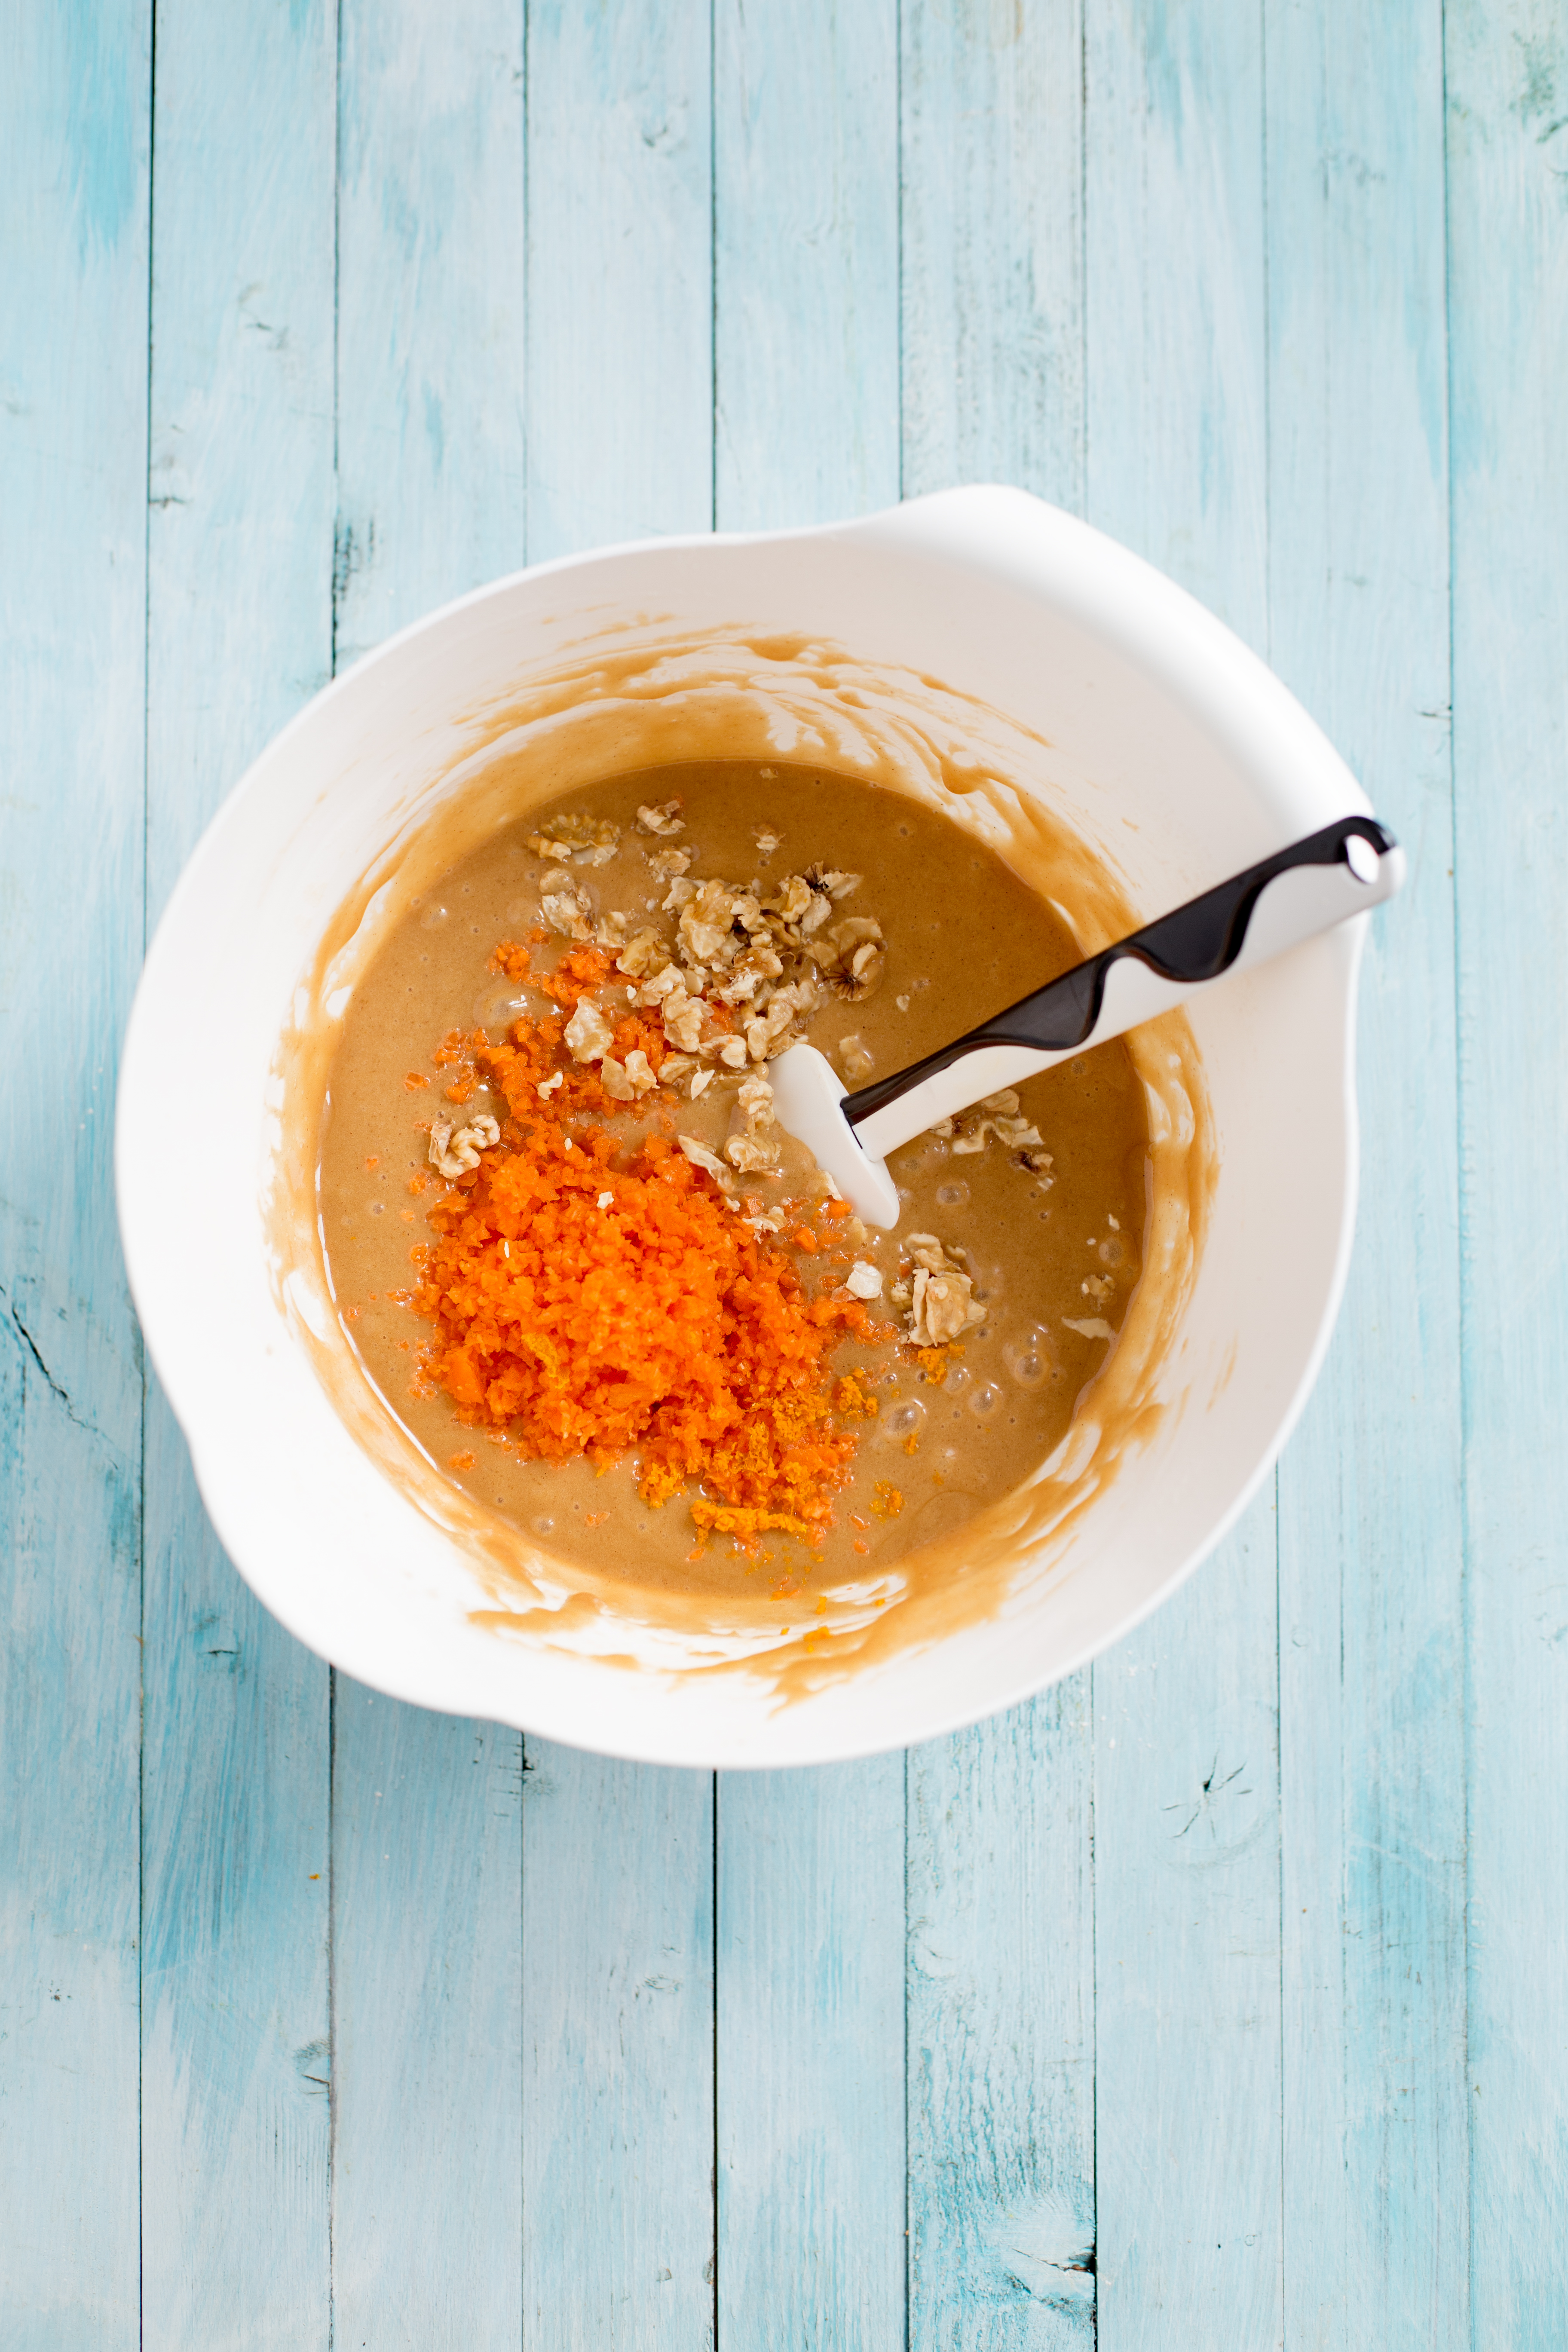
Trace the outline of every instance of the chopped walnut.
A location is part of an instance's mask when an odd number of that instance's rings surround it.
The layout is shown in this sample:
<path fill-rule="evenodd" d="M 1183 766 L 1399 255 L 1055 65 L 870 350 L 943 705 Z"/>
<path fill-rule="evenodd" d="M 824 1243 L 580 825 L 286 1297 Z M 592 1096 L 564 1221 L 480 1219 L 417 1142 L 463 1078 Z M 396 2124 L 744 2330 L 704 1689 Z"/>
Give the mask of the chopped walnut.
<path fill-rule="evenodd" d="M 680 1136 L 677 1139 L 679 1150 L 691 1163 L 713 1175 L 725 1189 L 732 1188 L 735 1181 L 731 1168 L 692 1137 Z"/>
<path fill-rule="evenodd" d="M 616 969 L 635 978 L 646 977 L 661 957 L 668 963 L 668 950 L 658 930 L 647 927 L 626 941 L 616 960 Z"/>
<path fill-rule="evenodd" d="M 453 1179 L 478 1167 L 481 1150 L 492 1147 L 500 1141 L 500 1128 L 495 1117 L 486 1114 L 456 1129 L 448 1121 L 437 1120 L 431 1123 L 428 1159 L 441 1175 Z"/>
<path fill-rule="evenodd" d="M 600 1077 L 606 1092 L 614 1100 L 633 1101 L 652 1089 L 658 1081 L 642 1048 L 633 1048 L 623 1062 L 606 1053 L 600 1066 Z"/>
<path fill-rule="evenodd" d="M 752 836 L 755 843 L 759 860 L 765 864 L 782 843 L 783 835 L 768 826 L 752 827 Z"/>
<path fill-rule="evenodd" d="M 590 918 L 593 912 L 592 903 L 584 887 L 563 877 L 552 878 L 542 898 L 542 913 L 548 927 L 561 937 L 584 943 L 591 940 Z"/>
<path fill-rule="evenodd" d="M 963 1271 L 933 1234 L 911 1234 L 905 1245 L 915 1267 L 910 1290 L 910 1338 L 918 1345 L 942 1346 L 985 1319 L 985 1309 L 972 1298 L 972 1277 Z"/>
<path fill-rule="evenodd" d="M 691 1076 L 689 1087 L 689 1099 L 697 1100 L 711 1083 L 714 1076 L 713 1070 L 698 1068 Z"/>
<path fill-rule="evenodd" d="M 571 857 L 591 867 L 605 865 L 616 855 L 620 837 L 619 828 L 606 819 L 594 820 L 580 813 L 563 813 L 545 821 L 538 832 L 527 836 L 527 845 L 537 855 L 549 860 L 563 861 Z"/>
<path fill-rule="evenodd" d="M 729 1068 L 737 1068 L 744 1066 L 747 1058 L 747 1045 L 742 1038 L 729 1037 L 718 1047 L 718 1059 Z"/>
<path fill-rule="evenodd" d="M 723 1152 L 730 1164 L 743 1172 L 765 1172 L 777 1167 L 780 1154 L 779 1143 L 762 1132 L 775 1123 L 772 1084 L 759 1073 L 752 1073 L 744 1079 L 737 1091 L 737 1108 L 747 1123 L 745 1131 L 732 1134 L 724 1142 Z"/>
<path fill-rule="evenodd" d="M 743 1079 L 737 1091 L 738 1107 L 749 1122 L 758 1127 L 772 1125 L 774 1121 L 773 1095 L 771 1081 L 759 1074 L 752 1074 Z"/>
<path fill-rule="evenodd" d="M 736 1005 L 755 999 L 766 982 L 780 977 L 784 969 L 783 962 L 772 947 L 765 944 L 749 946 L 738 955 L 714 992 L 721 1002 Z"/>
<path fill-rule="evenodd" d="M 644 981 L 638 994 L 638 1003 L 646 1008 L 660 1004 L 672 992 L 679 990 L 686 993 L 686 984 L 679 967 L 667 960 L 662 966 Z"/>
<path fill-rule="evenodd" d="M 993 1133 L 1005 1148 L 1013 1150 L 1041 1147 L 1043 1139 L 1032 1123 L 1019 1114 L 1019 1098 L 1016 1089 L 1004 1088 L 984 1098 L 979 1109 L 984 1115 L 973 1125 L 964 1127 L 952 1141 L 954 1154 L 973 1154 L 982 1151 Z M 1044 1164 L 1051 1164 L 1047 1154 Z"/>
<path fill-rule="evenodd" d="M 827 937 L 831 956 L 817 955 L 837 994 L 851 1002 L 861 1002 L 872 994 L 881 981 L 885 958 L 880 925 L 872 918 L 851 917 L 836 925 Z"/>
<path fill-rule="evenodd" d="M 1102 1318 L 1075 1319 L 1063 1317 L 1064 1327 L 1087 1338 L 1109 1340 L 1115 1336 L 1109 1323 Z"/>
<path fill-rule="evenodd" d="M 805 878 L 815 891 L 826 892 L 835 903 L 853 894 L 860 887 L 863 877 L 859 875 L 843 871 L 826 869 L 819 865 L 813 865 L 806 869 Z"/>
<path fill-rule="evenodd" d="M 883 1276 L 881 1271 L 868 1261 L 858 1261 L 851 1267 L 846 1279 L 846 1286 L 855 1297 L 865 1300 L 879 1297 L 883 1287 Z"/>
<path fill-rule="evenodd" d="M 706 1008 L 700 996 L 689 996 L 684 985 L 679 984 L 665 994 L 661 1008 L 661 1018 L 665 1035 L 671 1046 L 691 1054 L 698 1048 Z"/>
<path fill-rule="evenodd" d="M 768 1172 L 777 1168 L 781 1150 L 776 1140 L 743 1135 L 734 1135 L 725 1140 L 724 1152 L 731 1166 L 742 1172 Z"/>
<path fill-rule="evenodd" d="M 579 1003 L 564 1031 L 564 1041 L 576 1061 L 584 1062 L 599 1060 L 607 1053 L 614 1041 L 614 1031 L 597 1006 L 584 996 Z"/>
<path fill-rule="evenodd" d="M 679 813 L 683 804 L 680 798 L 676 797 L 662 804 L 638 806 L 637 824 L 647 834 L 662 838 L 670 838 L 684 830 L 684 821 Z"/>
<path fill-rule="evenodd" d="M 814 894 L 805 876 L 795 875 L 784 878 L 773 897 L 763 902 L 764 910 L 775 914 L 784 926 L 798 925 L 813 903 Z"/>
<path fill-rule="evenodd" d="M 646 862 L 657 878 L 667 883 L 688 873 L 691 865 L 693 854 L 689 848 L 659 850 L 645 853 Z"/>
<path fill-rule="evenodd" d="M 679 926 L 680 940 L 689 961 L 698 965 L 708 965 L 732 959 L 740 945 L 732 933 L 737 907 L 736 896 L 721 882 L 710 881 L 703 883 L 680 911 Z"/>

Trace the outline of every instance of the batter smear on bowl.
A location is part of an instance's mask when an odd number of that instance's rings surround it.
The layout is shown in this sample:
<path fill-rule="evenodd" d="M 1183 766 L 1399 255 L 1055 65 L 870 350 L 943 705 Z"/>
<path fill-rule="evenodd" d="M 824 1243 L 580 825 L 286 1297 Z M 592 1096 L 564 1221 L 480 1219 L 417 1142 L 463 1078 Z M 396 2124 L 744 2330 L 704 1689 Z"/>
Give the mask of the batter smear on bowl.
<path fill-rule="evenodd" d="M 767 1065 L 799 1037 L 830 1054 L 849 1087 L 909 1062 L 1078 960 L 1069 927 L 992 851 L 943 814 L 855 776 L 721 761 L 620 777 L 565 796 L 477 850 L 395 929 L 354 993 L 331 1076 L 319 1178 L 322 1228 L 338 1312 L 368 1375 L 423 1448 L 480 1503 L 561 1556 L 638 1584 L 735 1591 L 766 1569 L 782 1598 L 886 1568 L 1007 1495 L 1061 1443 L 1079 1394 L 1103 1365 L 1139 1277 L 1150 1182 L 1144 1088 L 1120 1041 L 998 1097 L 891 1156 L 904 1212 L 894 1234 L 866 1227 L 774 1119 Z"/>

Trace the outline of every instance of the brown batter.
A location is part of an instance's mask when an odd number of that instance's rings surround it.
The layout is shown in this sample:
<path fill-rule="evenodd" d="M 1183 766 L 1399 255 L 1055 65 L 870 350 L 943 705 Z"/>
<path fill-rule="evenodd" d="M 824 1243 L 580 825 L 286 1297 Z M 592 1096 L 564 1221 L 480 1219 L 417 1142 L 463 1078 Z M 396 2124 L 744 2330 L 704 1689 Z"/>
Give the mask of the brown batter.
<path fill-rule="evenodd" d="M 680 1497 L 655 1510 L 641 1501 L 630 1461 L 600 1476 L 587 1463 L 548 1465 L 470 1438 L 444 1393 L 420 1391 L 414 1369 L 430 1327 L 387 1293 L 406 1290 L 432 1189 L 411 1196 L 408 1183 L 428 1171 L 429 1123 L 442 1109 L 435 1050 L 445 1033 L 484 1025 L 493 1036 L 545 1000 L 486 968 L 500 939 L 525 936 L 563 876 L 590 896 L 594 921 L 616 912 L 676 943 L 676 917 L 648 861 L 668 845 L 636 826 L 637 806 L 680 798 L 690 875 L 767 892 L 812 864 L 862 877 L 842 910 L 879 921 L 886 950 L 872 994 L 856 1003 L 829 995 L 803 1030 L 853 1085 L 910 1062 L 1079 960 L 1067 925 L 988 846 L 931 807 L 856 777 L 792 766 L 729 761 L 665 767 L 573 791 L 491 838 L 411 905 L 356 987 L 331 1074 L 320 1164 L 320 1205 L 334 1295 L 352 1343 L 388 1405 L 437 1465 L 472 1449 L 475 1467 L 446 1472 L 480 1505 L 563 1560 L 641 1589 L 754 1595 L 760 1571 L 786 1593 L 875 1575 L 937 1537 L 951 1537 L 1035 1472 L 1065 1436 L 1078 1397 L 1101 1367 L 1142 1269 L 1151 1151 L 1144 1091 L 1128 1048 L 1117 1041 L 1023 1087 L 1012 1128 L 971 1150 L 980 1117 L 903 1148 L 889 1162 L 905 1202 L 897 1233 L 854 1228 L 847 1255 L 882 1273 L 881 1318 L 908 1325 L 898 1290 L 913 1234 L 933 1235 L 970 1276 L 985 1320 L 964 1334 L 942 1386 L 933 1386 L 901 1340 L 843 1344 L 835 1369 L 863 1368 L 880 1402 L 822 1550 L 773 1536 L 762 1559 L 717 1541 L 692 1565 L 692 1523 Z M 738 1073 L 717 1073 L 695 1102 L 661 1089 L 649 1102 L 676 1110 L 678 1129 L 717 1152 L 734 1126 Z M 525 838 L 563 811 L 617 829 L 614 856 L 543 861 Z M 787 1150 L 778 1177 L 746 1176 L 746 1192 L 809 1203 L 810 1171 Z M 843 1281 L 847 1266 L 819 1251 L 800 1260 L 810 1290 Z M 870 1508 L 877 1484 L 898 1487 L 903 1507 L 890 1518 Z M 535 949 L 534 980 L 568 945 L 555 936 Z M 491 1107 L 479 1095 L 459 1114 L 468 1119 Z M 429 1076 L 430 1090 L 408 1090 L 411 1070 Z M 628 1112 L 628 1133 L 650 1123 Z"/>

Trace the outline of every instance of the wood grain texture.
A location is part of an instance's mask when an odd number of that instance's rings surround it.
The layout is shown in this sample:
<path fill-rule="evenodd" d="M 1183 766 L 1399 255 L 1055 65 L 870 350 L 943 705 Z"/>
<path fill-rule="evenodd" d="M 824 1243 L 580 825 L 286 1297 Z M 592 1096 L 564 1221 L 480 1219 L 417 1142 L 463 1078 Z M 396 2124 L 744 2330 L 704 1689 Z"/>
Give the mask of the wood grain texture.
<path fill-rule="evenodd" d="M 879 2352 L 905 2337 L 905 2269 L 903 1758 L 896 1755 L 852 1766 L 719 1777 L 716 1970 L 718 2341 L 746 2352 L 794 2352 L 800 2347 Z"/>
<path fill-rule="evenodd" d="M 333 2340 L 420 2351 L 521 2340 L 521 1742 L 516 1732 L 426 1715 L 358 1689 L 338 1677 L 333 1733 Z M 340 28 L 337 400 L 339 478 L 335 611 L 337 664 L 446 599 L 521 562 L 524 544 L 523 447 L 519 389 L 523 374 L 522 32 L 517 11 L 497 0 L 471 0 L 437 15 L 416 4 L 367 7 L 346 0 Z"/>
<path fill-rule="evenodd" d="M 1101 2343 L 1152 2352 L 1274 2345 L 1281 2336 L 1279 1902 L 1275 1522 L 1270 1490 L 1173 1602 L 1094 1667 L 1098 2281 Z M 1087 16 L 1088 517 L 1171 572 L 1260 649 L 1268 628 L 1261 20 L 1250 7 L 1212 12 L 1146 0 L 1091 0 Z"/>
<path fill-rule="evenodd" d="M 384 5 L 342 0 L 339 129 L 339 500 L 335 614 L 337 669 L 441 603 L 521 565 L 524 532 L 522 31 L 518 7 L 500 0 L 454 0 L 436 12 L 414 0 Z"/>
<path fill-rule="evenodd" d="M 836 0 L 717 0 L 714 11 L 714 407 L 716 514 L 728 530 L 831 521 L 898 499 L 900 374 L 897 12 L 886 0 L 845 8 Z"/>
<path fill-rule="evenodd" d="M 913 6 L 901 11 L 901 365 L 904 495 L 914 496 L 974 479 L 1012 482 L 1080 512 L 1084 488 L 1083 23 L 1079 0 L 955 0 L 952 6 Z"/>
<path fill-rule="evenodd" d="M 1469 1746 L 1468 1838 L 1472 2341 L 1541 2352 L 1568 2338 L 1568 1569 L 1563 1538 L 1562 1400 L 1568 1389 L 1568 1266 L 1553 1220 L 1533 1243 L 1568 1141 L 1568 1076 L 1561 1045 L 1568 977 L 1563 912 L 1568 901 L 1568 708 L 1563 686 L 1568 641 L 1568 477 L 1563 423 L 1568 337 L 1568 22 L 1551 5 L 1461 3 L 1447 11 L 1454 587 L 1454 707 L 1458 905 Z M 1510 1285 L 1523 1237 L 1531 1236 L 1528 1306 Z"/>
<path fill-rule="evenodd" d="M 0 1527 L 4 1528 L 4 1648 L 0 1660 L 0 2330 L 18 2352 L 89 2344 L 116 2352 L 137 2342 L 141 1360 L 115 1235 L 110 1171 L 114 1058 L 142 945 L 150 11 L 137 0 L 14 15 L 0 83 L 0 177 L 8 236 L 7 296 L 0 334 L 0 706 L 5 732 L 0 940 L 0 1114 L 8 1145 L 0 1212 Z"/>
<path fill-rule="evenodd" d="M 635 1767 L 530 1740 L 525 1786 L 524 2307 L 529 2352 L 570 2352 L 589 2345 L 637 2352 L 675 2345 L 698 2350 L 714 2343 L 712 1775 Z"/>
<path fill-rule="evenodd" d="M 1437 7 L 1414 0 L 1373 22 L 1353 7 L 1270 5 L 1268 17 L 1271 656 L 1359 773 L 1411 858 L 1407 890 L 1373 928 L 1363 985 L 1363 1166 L 1358 1242 L 1338 1338 L 1314 1401 L 1279 1469 L 1286 2340 L 1290 2343 L 1453 2347 L 1469 2341 L 1465 2050 L 1462 1531 L 1457 1479 L 1460 1417 L 1448 614 L 1441 26 Z"/>
<path fill-rule="evenodd" d="M 602 543 L 710 528 L 712 517 L 712 300 L 711 40 L 709 0 L 604 0 L 588 9 L 566 0 L 529 0 L 527 28 L 528 180 L 528 544 L 531 562 Z"/>
<path fill-rule="evenodd" d="M 396 2352 L 466 2352 L 474 2342 L 521 2344 L 521 2190 L 520 1749 L 515 1733 L 397 1704 L 335 1675 L 332 1879 L 333 2341 Z"/>
<path fill-rule="evenodd" d="M 904 2051 L 904 1778 L 900 1757 L 812 1773 L 721 1774 L 717 1800 L 718 2330 L 730 2352 L 813 2346 L 856 2352 L 903 2340 L 906 2323 Z M 899 483 L 897 16 L 888 0 L 858 8 L 723 5 L 717 14 L 714 68 L 716 525 L 754 530 L 833 517 L 897 499 Z"/>
<path fill-rule="evenodd" d="M 173 1417 L 154 1382 L 148 1396 L 144 1634 L 142 2074 L 142 2343 L 149 2347 L 324 2347 L 329 2340 L 328 1673 L 260 1608 L 212 1538 Z M 148 600 L 148 900 L 154 919 L 205 821 L 249 761 L 331 670 L 335 24 L 331 11 L 237 6 L 223 13 L 165 0 L 158 27 Z"/>
<path fill-rule="evenodd" d="M 0 1482 L 5 1548 L 0 1756 L 0 2342 L 26 2352 L 266 2345 L 881 2347 L 1552 2347 L 1568 2340 L 1568 1687 L 1559 1422 L 1568 1320 L 1551 1182 L 1563 1161 L 1568 595 L 1568 29 L 1560 0 L 1237 0 L 822 1 L 475 0 L 159 5 L 139 0 L 14 10 L 0 107 L 10 298 L 0 330 L 0 867 L 6 1169 L 0 1203 Z M 521 562 L 639 533 L 797 523 L 986 476 L 1038 488 L 1150 555 L 1269 656 L 1347 753 L 1412 853 L 1412 885 L 1373 935 L 1363 1009 L 1363 1226 L 1342 1333 L 1277 1489 L 1172 1606 L 1078 1682 L 909 1759 L 761 1780 L 637 1770 L 516 1737 L 339 1686 L 331 1762 L 327 1677 L 242 1591 L 206 1530 L 176 1432 L 143 1377 L 112 1228 L 111 1063 L 143 934 L 206 815 L 253 751 L 331 671 L 443 599 Z"/>
<path fill-rule="evenodd" d="M 981 2342 L 999 2352 L 1050 2352 L 1095 2343 L 1092 1759 L 1089 1676 L 1080 1675 L 999 1719 L 909 1754 L 908 1916 L 910 2342 L 949 2352 Z"/>
<path fill-rule="evenodd" d="M 524 1815 L 524 2303 L 529 2347 L 706 2346 L 713 2337 L 712 1775 L 647 1770 L 530 1739 Z M 651 530 L 700 532 L 710 526 L 712 486 L 710 57 L 707 8 L 614 3 L 595 11 L 533 5 L 528 25 L 529 560 Z"/>
<path fill-rule="evenodd" d="M 1224 2347 L 1266 2347 L 1281 2342 L 1279 1787 L 1273 1617 L 1276 1548 L 1272 1505 L 1264 1500 L 1161 1613 L 1093 1667 L 1095 1748 L 1096 2155 L 1098 2196 L 1100 2343 L 1158 2352 L 1224 2352 Z"/>
<path fill-rule="evenodd" d="M 925 2347 L 1047 2347 L 1092 2343 L 1095 2320 L 1091 1678 L 1086 1673 L 1010 1716 L 910 1752 L 908 1769 L 908 2102 L 910 2344 Z M 901 58 L 903 487 L 912 495 L 965 478 L 1016 481 L 1073 509 L 1083 499 L 1082 27 L 1077 0 L 1022 11 L 987 0 L 903 12 Z"/>

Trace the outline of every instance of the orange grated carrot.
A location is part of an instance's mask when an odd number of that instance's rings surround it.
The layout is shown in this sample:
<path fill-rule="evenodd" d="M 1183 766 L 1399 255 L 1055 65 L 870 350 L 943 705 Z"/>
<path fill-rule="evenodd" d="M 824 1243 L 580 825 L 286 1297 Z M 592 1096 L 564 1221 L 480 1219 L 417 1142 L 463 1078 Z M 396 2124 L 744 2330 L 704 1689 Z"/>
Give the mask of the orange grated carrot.
<path fill-rule="evenodd" d="M 518 1021 L 507 1044 L 493 1045 L 476 1031 L 468 1046 L 512 1115 L 502 1142 L 428 1212 L 435 1240 L 416 1305 L 435 1327 L 429 1370 L 469 1426 L 510 1428 L 522 1457 L 559 1461 L 584 1455 L 603 1466 L 637 1448 L 643 1498 L 657 1505 L 692 1486 L 691 1515 L 701 1534 L 732 1535 L 748 1550 L 764 1531 L 819 1541 L 833 1523 L 832 1496 L 845 1480 L 857 1440 L 833 1416 L 868 1409 L 863 1389 L 850 1377 L 834 1386 L 828 1360 L 841 1339 L 867 1320 L 860 1302 L 807 1297 L 792 1258 L 753 1234 L 710 1180 L 656 1133 L 604 1184 L 618 1142 L 595 1121 L 611 1108 L 595 1072 L 558 1059 L 563 1022 Z M 546 984 L 560 1002 L 587 990 L 608 965 L 600 950 L 567 955 Z M 560 1085 L 542 1097 L 539 1085 L 560 1070 Z"/>

